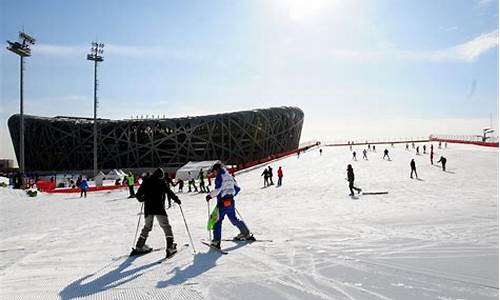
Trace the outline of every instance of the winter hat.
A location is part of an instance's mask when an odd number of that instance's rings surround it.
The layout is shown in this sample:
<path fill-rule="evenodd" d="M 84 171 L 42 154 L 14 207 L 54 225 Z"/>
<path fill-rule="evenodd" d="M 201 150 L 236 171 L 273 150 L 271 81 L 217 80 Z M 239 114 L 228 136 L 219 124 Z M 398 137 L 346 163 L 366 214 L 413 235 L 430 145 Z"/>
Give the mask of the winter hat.
<path fill-rule="evenodd" d="M 164 170 L 163 172 L 162 168 L 159 168 L 155 170 L 152 175 L 153 177 L 158 178 L 160 179 L 164 177 Z"/>

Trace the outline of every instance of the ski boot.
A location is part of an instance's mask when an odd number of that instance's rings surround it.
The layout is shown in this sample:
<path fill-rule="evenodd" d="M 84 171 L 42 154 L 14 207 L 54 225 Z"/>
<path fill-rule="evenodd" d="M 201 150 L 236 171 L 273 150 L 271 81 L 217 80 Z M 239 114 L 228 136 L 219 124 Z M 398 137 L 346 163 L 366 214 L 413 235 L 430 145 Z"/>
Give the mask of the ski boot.
<path fill-rule="evenodd" d="M 172 241 L 174 241 L 172 237 L 167 237 L 166 258 L 168 258 L 176 254 L 177 252 L 177 244 Z"/>
<path fill-rule="evenodd" d="M 130 256 L 140 255 L 148 253 L 152 251 L 153 249 L 147 245 L 145 243 L 146 239 L 142 238 L 144 237 L 139 237 L 139 238 L 136 244 L 136 247 L 132 249 L 132 251 L 130 254 Z"/>
<path fill-rule="evenodd" d="M 220 240 L 212 240 L 210 244 L 210 246 L 215 248 L 217 249 L 221 249 L 221 244 Z"/>
<path fill-rule="evenodd" d="M 251 233 L 241 233 L 232 239 L 235 241 L 255 241 L 255 239 Z"/>

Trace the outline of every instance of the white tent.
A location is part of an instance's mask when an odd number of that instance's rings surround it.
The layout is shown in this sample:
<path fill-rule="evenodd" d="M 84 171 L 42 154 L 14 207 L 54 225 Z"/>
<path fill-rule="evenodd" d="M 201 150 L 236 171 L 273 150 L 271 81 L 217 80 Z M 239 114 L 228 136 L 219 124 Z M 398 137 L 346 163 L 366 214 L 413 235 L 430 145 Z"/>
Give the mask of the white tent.
<path fill-rule="evenodd" d="M 121 170 L 114 169 L 110 171 L 105 177 L 106 180 L 110 180 L 123 179 L 126 174 L 126 173 Z"/>
<path fill-rule="evenodd" d="M 206 176 L 208 172 L 212 169 L 213 165 L 217 164 L 218 163 L 222 163 L 218 160 L 215 160 L 211 161 L 201 161 L 193 162 L 191 161 L 186 164 L 176 171 L 176 179 L 180 179 L 184 181 L 194 178 L 196 179 L 198 177 L 200 170 L 204 170 L 203 171 Z"/>

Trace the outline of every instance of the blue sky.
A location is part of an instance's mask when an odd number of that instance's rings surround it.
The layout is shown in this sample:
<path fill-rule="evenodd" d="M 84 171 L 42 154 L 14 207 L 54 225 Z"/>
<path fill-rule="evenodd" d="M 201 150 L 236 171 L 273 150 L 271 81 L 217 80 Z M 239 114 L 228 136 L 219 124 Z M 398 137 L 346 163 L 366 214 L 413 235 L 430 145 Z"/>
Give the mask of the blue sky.
<path fill-rule="evenodd" d="M 498 116 L 498 1 L 485 0 L 413 1 L 379 0 L 348 0 L 158 1 L 3 1 L 0 5 L 1 40 L 15 40 L 20 28 L 38 39 L 27 64 L 25 76 L 25 113 L 44 116 L 66 115 L 91 117 L 93 106 L 92 64 L 84 58 L 93 39 L 105 43 L 104 62 L 99 66 L 100 96 L 99 117 L 119 119 L 137 115 L 185 116 L 273 106 L 291 105 L 301 107 L 305 113 L 303 140 L 316 138 L 332 140 L 348 138 L 425 136 L 431 133 L 477 133 L 488 124 L 492 112 L 496 128 Z M 0 54 L 1 73 L 0 157 L 14 157 L 6 127 L 7 117 L 19 111 L 19 59 L 4 49 Z"/>

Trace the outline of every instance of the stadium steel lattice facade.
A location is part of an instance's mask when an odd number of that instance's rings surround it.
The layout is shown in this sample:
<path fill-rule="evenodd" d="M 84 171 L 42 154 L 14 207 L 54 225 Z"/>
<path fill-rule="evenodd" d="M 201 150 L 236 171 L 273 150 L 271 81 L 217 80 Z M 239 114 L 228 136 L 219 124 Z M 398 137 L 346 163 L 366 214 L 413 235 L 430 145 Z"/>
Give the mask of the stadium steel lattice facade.
<path fill-rule="evenodd" d="M 163 119 L 98 120 L 98 168 L 102 169 L 125 168 L 123 169 L 164 167 L 177 168 L 189 161 L 220 160 L 228 164 L 239 164 L 263 158 L 276 153 L 297 149 L 299 145 L 304 115 L 301 109 L 294 107 L 271 108 L 194 117 Z M 49 118 L 25 115 L 25 142 L 26 146 L 25 159 L 26 171 L 51 171 L 84 170 L 93 169 L 93 120 L 88 118 L 60 117 Z M 19 115 L 12 115 L 7 122 L 16 153 L 19 157 Z"/>

